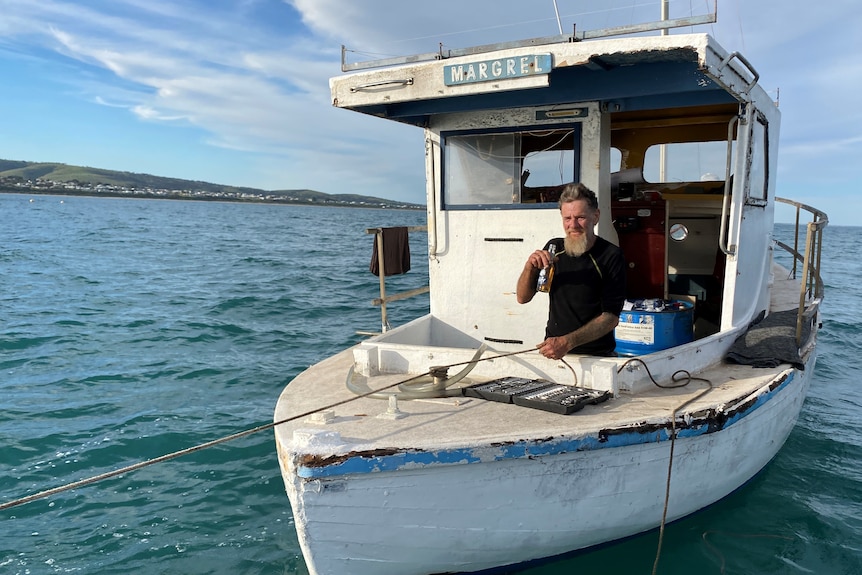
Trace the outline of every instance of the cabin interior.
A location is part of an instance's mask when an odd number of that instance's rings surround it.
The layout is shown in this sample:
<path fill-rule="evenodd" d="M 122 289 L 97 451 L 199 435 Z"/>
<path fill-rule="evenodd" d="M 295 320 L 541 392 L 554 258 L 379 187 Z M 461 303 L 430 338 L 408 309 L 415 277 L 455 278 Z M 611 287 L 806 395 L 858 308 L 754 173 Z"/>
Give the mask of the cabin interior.
<path fill-rule="evenodd" d="M 612 112 L 603 116 L 610 125 L 609 175 L 610 217 L 618 244 L 623 249 L 627 264 L 627 297 L 631 300 L 650 298 L 684 300 L 694 305 L 695 338 L 701 338 L 719 331 L 726 260 L 719 241 L 725 183 L 732 185 L 732 162 L 739 106 L 735 102 L 709 105 Z M 583 123 L 575 122 L 500 130 L 471 130 L 443 133 L 444 148 L 443 175 L 444 210 L 504 208 L 542 208 L 556 203 L 565 182 L 582 181 L 581 176 L 595 168 L 582 165 Z M 577 116 L 588 113 L 578 107 L 565 110 Z M 600 200 L 609 190 L 599 189 Z M 608 218 L 603 206 L 602 220 Z"/>
<path fill-rule="evenodd" d="M 726 183 L 732 184 L 732 148 L 736 136 L 733 130 L 738 109 L 735 104 L 705 107 L 611 114 L 612 168 L 617 167 L 611 178 L 612 220 L 628 264 L 627 291 L 629 297 L 676 299 L 688 300 L 695 305 L 695 338 L 717 332 L 720 321 L 726 257 L 719 243 L 723 197 Z M 619 166 L 613 165 L 618 155 Z"/>

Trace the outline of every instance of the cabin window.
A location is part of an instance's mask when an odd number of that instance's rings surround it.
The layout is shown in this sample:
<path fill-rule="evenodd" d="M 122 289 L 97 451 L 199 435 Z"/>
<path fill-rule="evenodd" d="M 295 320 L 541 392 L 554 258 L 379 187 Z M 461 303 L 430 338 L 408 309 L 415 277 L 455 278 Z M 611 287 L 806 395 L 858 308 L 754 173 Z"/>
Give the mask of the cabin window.
<path fill-rule="evenodd" d="M 442 134 L 444 152 L 443 161 L 443 204 L 445 209 L 455 209 L 520 207 L 532 204 L 556 203 L 563 185 L 580 179 L 580 159 L 581 135 L 580 124 L 546 128 L 533 127 L 519 130 L 452 132 Z"/>
<path fill-rule="evenodd" d="M 765 205 L 767 199 L 768 181 L 768 146 L 767 127 L 765 118 L 758 114 L 756 120 L 752 122 L 751 143 L 750 147 L 749 186 L 747 198 L 747 203 L 757 205 Z"/>
<path fill-rule="evenodd" d="M 646 150 L 644 165 L 644 179 L 649 182 L 681 182 L 716 181 L 725 179 L 727 158 L 727 141 L 715 141 L 713 142 L 696 142 L 674 143 L 665 144 L 665 167 L 664 178 L 661 173 L 660 145 L 654 145 Z"/>

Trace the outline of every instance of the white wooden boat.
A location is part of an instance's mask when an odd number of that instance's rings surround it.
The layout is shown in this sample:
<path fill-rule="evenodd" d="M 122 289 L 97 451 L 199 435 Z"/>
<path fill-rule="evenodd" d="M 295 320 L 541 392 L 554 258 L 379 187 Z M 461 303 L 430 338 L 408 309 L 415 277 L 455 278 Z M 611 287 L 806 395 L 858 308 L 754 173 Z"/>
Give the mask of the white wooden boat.
<path fill-rule="evenodd" d="M 322 575 L 401 575 L 482 571 L 548 558 L 640 533 L 695 512 L 731 493 L 759 472 L 779 450 L 796 422 L 813 370 L 822 286 L 818 269 L 824 214 L 795 203 L 812 220 L 795 236 L 806 243 L 787 246 L 773 238 L 779 110 L 758 83 L 758 74 L 741 54 L 727 52 L 706 34 L 587 39 L 560 37 L 387 62 L 330 81 L 334 105 L 425 129 L 430 314 L 375 336 L 309 368 L 284 388 L 275 413 L 278 456 L 308 571 Z M 528 254 L 562 233 L 554 190 L 567 181 L 581 181 L 598 193 L 602 216 L 596 232 L 622 247 L 628 262 L 628 297 L 688 302 L 693 326 L 667 340 L 660 333 L 666 312 L 642 311 L 625 317 L 617 330 L 619 357 L 567 356 L 565 364 L 529 350 L 543 338 L 548 298 L 517 304 L 515 283 Z M 533 408 L 485 399 L 501 378 L 553 382 L 600 402 L 566 415 L 564 403 L 534 397 Z M 787 352 L 737 344 L 766 336 L 791 350 Z M 795 253 L 791 271 L 772 261 L 777 246 Z M 650 167 L 659 144 L 665 144 L 667 173 Z M 686 151 L 712 155 L 714 179 Z M 766 330 L 766 322 L 791 317 Z"/>

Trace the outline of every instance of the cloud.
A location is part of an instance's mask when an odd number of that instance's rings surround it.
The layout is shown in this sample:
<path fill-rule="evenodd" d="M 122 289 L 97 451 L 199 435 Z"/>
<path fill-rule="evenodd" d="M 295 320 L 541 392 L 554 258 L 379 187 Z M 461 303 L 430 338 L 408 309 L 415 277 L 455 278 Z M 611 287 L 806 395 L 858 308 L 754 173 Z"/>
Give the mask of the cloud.
<path fill-rule="evenodd" d="M 166 115 L 148 106 L 138 105 L 131 108 L 133 113 L 140 118 L 147 120 L 156 120 L 166 122 L 171 122 L 189 119 L 185 116 L 179 115 Z"/>
<path fill-rule="evenodd" d="M 413 201 L 421 201 L 424 185 L 422 130 L 332 108 L 328 79 L 340 74 L 340 45 L 344 44 L 362 59 L 435 52 L 441 42 L 448 49 L 558 34 L 557 21 L 552 2 L 526 4 L 520 0 L 472 0 L 468 11 L 461 0 L 439 0 L 433 4 L 386 0 L 294 0 L 268 1 L 140 0 L 5 0 L 0 27 L 0 48 L 9 57 L 34 61 L 53 59 L 71 96 L 111 107 L 126 108 L 130 122 L 194 129 L 204 146 L 242 152 L 260 179 L 239 185 L 258 185 L 265 180 L 279 187 L 306 187 L 333 192 L 348 186 L 355 192 L 375 195 L 412 194 Z M 846 43 L 862 22 L 862 9 L 856 0 L 839 0 L 814 9 L 799 0 L 762 0 L 755 4 L 729 0 L 720 6 L 720 23 L 695 30 L 711 32 L 728 50 L 741 49 L 759 70 L 764 87 L 780 94 L 783 119 L 781 175 L 803 176 L 825 171 L 859 181 L 849 168 L 859 153 L 860 115 L 854 102 L 862 81 L 862 66 Z M 557 0 L 563 31 L 594 29 L 659 19 L 658 3 L 651 0 L 613 0 L 589 7 L 573 0 Z M 671 2 L 671 18 L 688 14 L 690 3 Z M 780 26 L 774 24 L 776 13 L 800 15 L 783 19 Z M 696 7 L 696 14 L 710 11 L 710 3 Z M 206 173 L 196 173 L 191 179 L 209 179 Z"/>
<path fill-rule="evenodd" d="M 266 149 L 289 140 L 306 126 L 304 119 L 312 108 L 329 106 L 328 78 L 333 71 L 337 50 L 325 50 L 315 43 L 261 35 L 240 25 L 233 29 L 213 17 L 192 18 L 191 14 L 181 12 L 173 4 L 124 2 L 124 9 L 135 8 L 150 16 L 168 17 L 168 22 L 141 19 L 139 13 L 108 14 L 87 9 L 74 9 L 66 3 L 50 1 L 28 12 L 30 18 L 44 20 L 47 26 L 42 29 L 32 24 L 24 27 L 43 47 L 84 64 L 109 71 L 132 88 L 123 94 L 126 106 L 142 120 L 170 122 L 183 119 L 210 132 L 214 141 L 247 150 Z M 116 101 L 116 87 L 109 81 L 99 84 L 91 80 L 80 85 L 82 91 L 106 90 L 115 93 L 111 98 L 98 93 L 90 95 L 95 102 Z M 317 131 L 305 129 L 301 147 L 316 137 Z M 332 61 L 321 60 L 321 54 Z"/>

